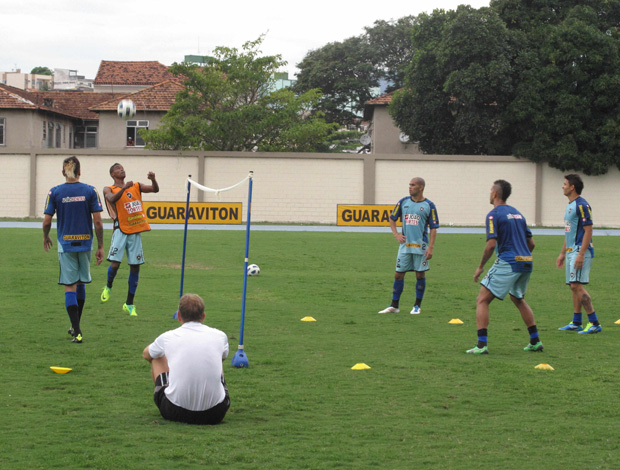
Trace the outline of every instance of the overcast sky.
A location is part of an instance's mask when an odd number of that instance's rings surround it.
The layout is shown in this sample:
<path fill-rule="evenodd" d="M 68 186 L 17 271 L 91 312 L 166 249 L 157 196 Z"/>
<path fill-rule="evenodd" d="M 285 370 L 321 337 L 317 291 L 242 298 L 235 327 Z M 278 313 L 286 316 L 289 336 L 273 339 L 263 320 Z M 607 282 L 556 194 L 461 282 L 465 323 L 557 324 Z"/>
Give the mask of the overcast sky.
<path fill-rule="evenodd" d="M 460 4 L 468 4 L 476 8 L 489 5 L 489 0 L 348 0 L 316 0 L 309 2 L 272 0 L 47 0 L 0 0 L 0 72 L 15 71 L 29 72 L 35 66 L 71 69 L 88 78 L 95 78 L 101 60 L 134 61 L 155 60 L 167 65 L 183 61 L 185 54 L 209 55 L 217 45 L 240 48 L 244 42 L 257 39 L 261 34 L 267 34 L 261 48 L 265 56 L 279 54 L 289 63 L 286 69 L 294 79 L 295 67 L 309 52 L 326 44 L 362 34 L 364 26 L 372 26 L 374 21 L 396 19 L 440 8 L 446 10 L 454 9 Z"/>

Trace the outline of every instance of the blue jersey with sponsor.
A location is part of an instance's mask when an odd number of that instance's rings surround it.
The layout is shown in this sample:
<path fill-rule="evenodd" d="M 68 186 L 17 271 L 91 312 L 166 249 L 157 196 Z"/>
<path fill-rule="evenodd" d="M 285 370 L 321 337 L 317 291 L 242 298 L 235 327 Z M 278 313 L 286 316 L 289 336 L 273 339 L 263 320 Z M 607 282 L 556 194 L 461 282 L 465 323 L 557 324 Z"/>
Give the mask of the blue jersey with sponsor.
<path fill-rule="evenodd" d="M 583 240 L 584 232 L 584 226 L 593 225 L 591 210 L 590 206 L 585 199 L 580 196 L 568 204 L 566 208 L 564 217 L 565 227 L 566 250 L 569 252 L 576 251 L 580 251 Z M 594 252 L 592 241 L 587 249 L 593 258 Z"/>
<path fill-rule="evenodd" d="M 531 272 L 533 265 L 532 255 L 527 244 L 527 238 L 531 238 L 532 234 L 523 215 L 513 207 L 508 205 L 498 205 L 486 215 L 486 228 L 487 240 L 492 239 L 496 239 L 496 253 L 498 258 L 510 264 L 513 272 Z"/>
<path fill-rule="evenodd" d="M 72 252 L 91 251 L 93 235 L 92 212 L 101 212 L 103 208 L 98 193 L 94 187 L 80 182 L 62 184 L 51 189 L 48 194 L 45 205 L 44 213 L 52 216 L 57 213 L 57 228 L 58 252 Z"/>
<path fill-rule="evenodd" d="M 438 214 L 434 203 L 428 199 L 418 202 L 413 201 L 411 197 L 405 197 L 398 202 L 391 213 L 390 218 L 395 221 L 402 219 L 402 232 L 406 239 L 404 251 L 408 253 L 419 254 L 424 254 L 428 247 L 428 237 L 429 229 L 437 229 L 439 226 Z"/>

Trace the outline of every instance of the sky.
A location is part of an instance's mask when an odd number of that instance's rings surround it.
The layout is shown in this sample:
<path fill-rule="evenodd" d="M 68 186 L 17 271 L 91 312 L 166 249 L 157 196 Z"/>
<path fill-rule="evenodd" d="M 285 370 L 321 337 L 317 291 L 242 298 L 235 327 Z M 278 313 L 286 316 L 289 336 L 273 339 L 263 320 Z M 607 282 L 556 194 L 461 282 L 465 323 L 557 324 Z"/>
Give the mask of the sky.
<path fill-rule="evenodd" d="M 94 80 L 101 61 L 158 61 L 165 65 L 183 61 L 185 55 L 209 55 L 218 46 L 240 48 L 244 43 L 265 35 L 261 50 L 264 55 L 280 55 L 288 64 L 284 69 L 292 79 L 297 71 L 296 66 L 311 50 L 361 34 L 377 20 L 390 20 L 440 9 L 451 10 L 464 3 L 477 8 L 489 5 L 489 0 L 349 0 L 317 0 L 301 3 L 289 0 L 149 0 L 0 0 L 0 72 L 16 71 L 29 72 L 36 66 L 77 70 L 78 74 Z"/>

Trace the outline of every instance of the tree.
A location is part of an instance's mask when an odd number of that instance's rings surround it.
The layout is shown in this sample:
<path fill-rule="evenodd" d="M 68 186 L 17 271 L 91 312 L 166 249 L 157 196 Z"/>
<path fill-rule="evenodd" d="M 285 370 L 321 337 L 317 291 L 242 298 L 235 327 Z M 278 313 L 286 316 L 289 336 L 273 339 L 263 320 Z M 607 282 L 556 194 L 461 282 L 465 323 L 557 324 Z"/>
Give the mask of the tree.
<path fill-rule="evenodd" d="M 372 27 L 365 27 L 365 38 L 369 45 L 372 55 L 372 61 L 380 72 L 383 79 L 389 82 L 387 91 L 392 91 L 403 87 L 406 68 L 413 59 L 414 51 L 411 41 L 413 28 L 417 23 L 417 16 L 407 16 L 398 19 L 389 21 L 381 20 L 375 21 Z"/>
<path fill-rule="evenodd" d="M 519 84 L 517 97 L 508 109 L 506 120 L 515 130 L 514 154 L 534 161 L 547 162 L 556 169 L 582 171 L 587 174 L 603 174 L 612 164 L 620 165 L 620 105 L 618 101 L 620 94 L 620 65 L 618 40 L 596 28 L 597 14 L 592 8 L 579 6 L 572 9 L 565 19 L 557 25 L 546 28 L 546 37 L 539 47 L 536 67 L 531 67 L 524 71 Z"/>
<path fill-rule="evenodd" d="M 507 149 L 506 130 L 501 117 L 514 92 L 514 84 L 511 67 L 514 51 L 511 35 L 497 14 L 489 8 L 476 9 L 462 5 L 455 11 L 435 10 L 431 15 L 421 14 L 413 30 L 413 47 L 416 52 L 406 75 L 406 87 L 396 93 L 389 109 L 396 125 L 413 140 L 418 142 L 422 151 L 429 153 L 458 154 L 504 153 Z"/>
<path fill-rule="evenodd" d="M 373 63 L 371 50 L 368 43 L 362 37 L 353 37 L 341 42 L 334 42 L 308 53 L 301 63 L 297 65 L 300 70 L 294 89 L 301 93 L 314 89 L 319 89 L 322 93 L 322 97 L 315 108 L 323 112 L 327 121 L 344 125 L 354 123 L 362 113 L 365 102 L 372 98 L 371 88 L 378 86 L 378 79 L 380 75 Z"/>
<path fill-rule="evenodd" d="M 309 52 L 297 66 L 300 70 L 295 88 L 299 92 L 304 92 L 315 88 L 321 90 L 323 96 L 316 109 L 323 112 L 328 121 L 345 125 L 353 123 L 361 116 L 365 103 L 376 94 L 375 90 L 382 80 L 388 82 L 388 90 L 393 90 L 402 86 L 405 69 L 413 57 L 413 50 L 411 46 L 411 32 L 417 18 L 409 16 L 394 20 L 376 20 L 372 27 L 365 27 L 365 33 L 339 42 L 330 43 L 316 50 Z"/>
<path fill-rule="evenodd" d="M 37 66 L 32 69 L 30 73 L 32 74 L 47 75 L 52 76 L 53 74 L 52 70 L 47 67 L 43 66 Z"/>
<path fill-rule="evenodd" d="M 175 102 L 163 118 L 159 128 L 140 132 L 148 148 L 159 149 L 190 149 L 232 151 L 312 151 L 322 142 L 333 127 L 325 122 L 319 114 L 309 115 L 307 110 L 314 106 L 321 96 L 317 90 L 310 90 L 298 96 L 290 89 L 273 90 L 274 73 L 285 64 L 279 56 L 259 56 L 262 37 L 255 41 L 245 43 L 240 51 L 235 48 L 219 47 L 215 49 L 212 60 L 203 67 L 188 63 L 174 64 L 170 68 L 171 72 L 184 80 L 185 89 L 178 93 Z"/>

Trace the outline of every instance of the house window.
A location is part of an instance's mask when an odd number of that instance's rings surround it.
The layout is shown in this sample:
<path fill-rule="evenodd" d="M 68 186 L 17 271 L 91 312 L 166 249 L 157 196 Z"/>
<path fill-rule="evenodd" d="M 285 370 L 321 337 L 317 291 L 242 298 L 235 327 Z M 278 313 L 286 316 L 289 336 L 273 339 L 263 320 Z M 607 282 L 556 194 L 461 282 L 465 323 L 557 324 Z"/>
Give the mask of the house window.
<path fill-rule="evenodd" d="M 75 137 L 74 148 L 97 148 L 97 134 L 98 128 L 95 126 L 78 126 L 75 130 Z"/>
<path fill-rule="evenodd" d="M 48 148 L 53 148 L 54 144 L 54 123 L 50 121 L 48 121 L 47 139 L 46 146 Z"/>
<path fill-rule="evenodd" d="M 62 141 L 63 127 L 62 125 L 57 123 L 56 126 L 55 144 L 55 148 L 62 148 Z"/>
<path fill-rule="evenodd" d="M 6 144 L 5 130 L 6 126 L 6 118 L 0 118 L 0 146 L 5 146 Z"/>
<path fill-rule="evenodd" d="M 140 120 L 138 121 L 132 120 L 127 121 L 127 126 L 126 145 L 130 146 L 143 147 L 145 146 L 145 143 L 138 133 L 140 129 L 149 129 L 149 120 Z"/>

